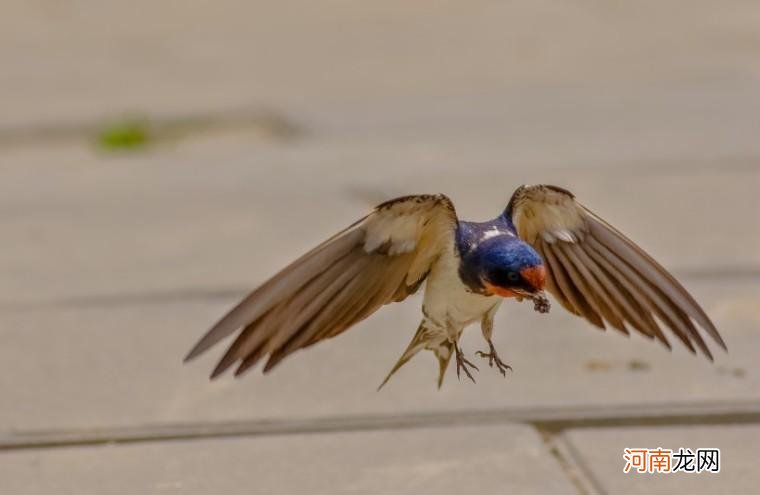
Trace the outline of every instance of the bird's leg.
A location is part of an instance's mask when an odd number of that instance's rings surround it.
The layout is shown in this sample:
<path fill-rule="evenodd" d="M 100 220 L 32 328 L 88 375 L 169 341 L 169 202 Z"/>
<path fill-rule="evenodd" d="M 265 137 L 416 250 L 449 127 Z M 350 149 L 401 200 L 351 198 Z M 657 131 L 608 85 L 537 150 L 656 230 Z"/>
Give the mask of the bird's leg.
<path fill-rule="evenodd" d="M 474 377 L 473 377 L 468 368 L 468 366 L 476 370 L 477 372 L 478 368 L 475 365 L 465 358 L 463 353 L 458 345 L 456 341 L 453 342 L 454 347 L 457 366 L 457 376 L 460 380 L 460 370 L 463 370 L 465 374 L 469 377 L 472 382 L 475 383 Z"/>
<path fill-rule="evenodd" d="M 512 367 L 502 361 L 499 357 L 491 340 L 487 339 L 490 350 L 488 353 L 481 351 L 477 351 L 476 355 L 483 358 L 487 358 L 488 360 L 489 367 L 491 367 L 495 364 L 500 373 L 504 376 L 506 376 L 506 371 L 508 370 L 512 371 Z"/>
<path fill-rule="evenodd" d="M 493 367 L 494 363 L 503 376 L 506 376 L 506 370 L 512 370 L 512 368 L 501 360 L 498 355 L 492 342 L 493 327 L 495 314 L 498 309 L 499 305 L 496 305 L 484 315 L 481 322 L 481 327 L 483 335 L 489 346 L 489 352 L 477 351 L 475 355 L 488 359 L 489 367 Z"/>

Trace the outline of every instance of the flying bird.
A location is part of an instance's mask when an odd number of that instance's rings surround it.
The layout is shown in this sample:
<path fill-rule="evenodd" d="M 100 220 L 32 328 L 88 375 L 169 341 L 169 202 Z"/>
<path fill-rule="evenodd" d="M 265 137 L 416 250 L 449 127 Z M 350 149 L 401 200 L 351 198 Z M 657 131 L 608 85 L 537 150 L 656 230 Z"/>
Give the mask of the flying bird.
<path fill-rule="evenodd" d="M 536 312 L 549 311 L 548 290 L 564 309 L 603 329 L 608 325 L 628 335 L 630 328 L 669 347 L 666 329 L 695 354 L 697 348 L 712 361 L 712 357 L 699 328 L 725 350 L 725 343 L 703 309 L 670 273 L 627 237 L 577 201 L 569 190 L 549 185 L 519 186 L 501 214 L 487 222 L 460 221 L 451 200 L 443 194 L 403 196 L 380 204 L 372 212 L 300 257 L 252 292 L 210 329 L 185 358 L 191 360 L 234 332 L 238 334 L 211 374 L 212 379 L 236 364 L 236 377 L 266 358 L 265 374 L 292 353 L 344 332 L 386 304 L 402 301 L 425 285 L 421 321 L 409 345 L 380 386 L 422 349 L 432 351 L 439 362 L 438 387 L 453 355 L 457 371 L 474 380 L 472 372 L 478 369 L 465 355 L 458 342 L 465 327 L 479 321 L 488 349 L 475 353 L 504 374 L 511 367 L 500 358 L 492 342 L 494 316 L 505 299 L 532 301 Z"/>

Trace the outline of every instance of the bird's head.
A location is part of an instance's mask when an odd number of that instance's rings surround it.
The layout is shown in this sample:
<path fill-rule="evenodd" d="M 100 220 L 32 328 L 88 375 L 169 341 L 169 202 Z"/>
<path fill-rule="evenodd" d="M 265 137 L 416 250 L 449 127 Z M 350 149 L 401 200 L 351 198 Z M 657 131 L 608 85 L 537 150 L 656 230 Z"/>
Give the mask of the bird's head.
<path fill-rule="evenodd" d="M 545 287 L 546 273 L 542 258 L 531 246 L 519 239 L 515 238 L 509 242 L 501 242 L 485 243 L 481 248 L 481 258 L 482 262 L 481 281 L 487 293 L 504 297 L 519 297 L 534 298 L 542 295 Z"/>

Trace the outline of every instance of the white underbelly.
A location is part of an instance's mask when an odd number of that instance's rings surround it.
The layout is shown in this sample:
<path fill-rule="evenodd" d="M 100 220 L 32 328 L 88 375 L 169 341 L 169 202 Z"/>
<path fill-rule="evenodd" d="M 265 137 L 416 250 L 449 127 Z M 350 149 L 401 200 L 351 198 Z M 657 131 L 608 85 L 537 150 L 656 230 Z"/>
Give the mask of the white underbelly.
<path fill-rule="evenodd" d="M 428 276 L 423 305 L 427 316 L 432 320 L 460 330 L 465 326 L 478 321 L 501 300 L 498 296 L 485 296 L 470 292 L 461 280 L 458 273 L 458 260 L 451 255 L 450 259 L 440 260 L 433 268 Z"/>

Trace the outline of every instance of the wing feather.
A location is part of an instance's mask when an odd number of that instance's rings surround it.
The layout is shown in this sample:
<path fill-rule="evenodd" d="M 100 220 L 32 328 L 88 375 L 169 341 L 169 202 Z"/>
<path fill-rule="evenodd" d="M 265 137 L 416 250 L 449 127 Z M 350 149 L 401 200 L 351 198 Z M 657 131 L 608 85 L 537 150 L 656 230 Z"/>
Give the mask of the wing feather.
<path fill-rule="evenodd" d="M 337 294 L 320 307 L 317 313 L 308 321 L 303 324 L 302 328 L 285 343 L 276 354 L 284 356 L 298 349 L 314 344 L 320 340 L 319 335 L 330 322 L 336 327 L 342 324 L 343 319 L 352 309 L 352 301 L 355 297 L 356 291 L 362 282 L 356 275 L 338 290 Z M 271 359 L 278 359 L 274 355 Z"/>
<path fill-rule="evenodd" d="M 666 294 L 678 307 L 692 318 L 714 338 L 716 342 L 725 348 L 725 343 L 714 325 L 704 311 L 693 298 L 677 280 L 649 255 L 615 229 L 592 213 L 588 212 L 590 217 L 589 226 L 590 231 L 595 238 L 609 247 L 649 280 L 656 286 L 663 290 Z"/>
<path fill-rule="evenodd" d="M 362 231 L 354 227 L 348 229 L 328 243 L 324 243 L 311 251 L 294 262 L 249 295 L 221 319 L 195 346 L 188 355 L 186 359 L 192 359 L 201 354 L 220 341 L 251 321 L 255 320 L 279 301 L 293 294 L 304 281 L 303 277 L 314 274 L 318 274 L 326 266 L 330 266 L 339 258 L 346 255 L 363 237 Z"/>
<path fill-rule="evenodd" d="M 609 279 L 620 284 L 618 287 L 620 292 L 619 296 L 622 301 L 627 301 L 631 306 L 630 310 L 631 316 L 636 317 L 637 329 L 651 337 L 655 337 L 667 346 L 667 340 L 660 330 L 652 315 L 653 310 L 651 301 L 643 295 L 633 282 L 608 260 L 597 251 L 591 243 L 592 239 L 589 239 L 589 248 L 585 251 L 599 266 L 607 274 Z"/>
<path fill-rule="evenodd" d="M 548 281 L 557 281 L 553 284 L 549 284 L 549 289 L 563 304 L 567 309 L 577 315 L 582 316 L 599 328 L 605 329 L 604 322 L 585 299 L 576 286 L 572 281 L 572 278 L 568 271 L 555 254 L 552 247 L 544 245 L 539 251 L 544 259 L 547 263 L 547 277 Z"/>
<path fill-rule="evenodd" d="M 606 247 L 602 245 L 594 238 L 590 238 L 588 242 L 590 247 L 603 254 L 606 260 L 615 264 L 624 277 L 631 281 L 636 292 L 642 300 L 646 301 L 651 313 L 666 324 L 687 347 L 694 351 L 693 347 L 690 341 L 690 336 L 696 335 L 695 340 L 703 342 L 698 332 L 686 317 L 686 323 L 675 315 L 680 311 L 665 294 Z M 710 356 L 709 349 L 705 353 Z M 662 333 L 658 326 L 658 333 Z M 706 347 L 701 350 L 705 351 Z"/>
<path fill-rule="evenodd" d="M 604 292 L 598 290 L 598 285 L 587 269 L 580 261 L 574 253 L 563 244 L 559 244 L 552 247 L 560 262 L 568 269 L 572 279 L 576 284 L 585 300 L 588 301 L 594 311 L 608 323 L 621 332 L 626 333 L 621 320 L 610 308 L 604 298 Z"/>
<path fill-rule="evenodd" d="M 622 281 L 614 277 L 603 265 L 596 262 L 590 255 L 587 250 L 581 249 L 577 244 L 569 244 L 570 248 L 575 252 L 583 265 L 588 267 L 598 281 L 602 288 L 607 294 L 610 306 L 617 309 L 616 314 L 623 320 L 623 324 L 627 323 L 633 326 L 637 330 L 649 337 L 654 337 L 657 335 L 650 330 L 640 314 L 640 311 L 634 310 L 635 299 L 622 293 L 626 290 L 622 286 Z M 668 341 L 663 337 L 663 344 L 669 346 Z"/>
<path fill-rule="evenodd" d="M 289 265 L 251 293 L 209 330 L 190 352 L 186 359 L 192 359 L 235 332 L 239 333 L 212 373 L 212 378 L 218 375 L 239 361 L 235 375 L 240 374 L 268 356 L 264 371 L 269 370 L 294 351 L 339 334 L 370 315 L 385 304 L 402 300 L 417 290 L 442 252 L 453 247 L 457 218 L 452 202 L 444 195 L 419 195 L 399 198 L 381 204 L 371 213 L 310 251 Z"/>
<path fill-rule="evenodd" d="M 627 333 L 626 325 L 670 348 L 661 326 L 667 327 L 693 353 L 697 347 L 711 360 L 712 355 L 699 330 L 707 332 L 719 346 L 725 349 L 725 343 L 705 312 L 680 283 L 664 268 L 632 241 L 577 201 L 572 193 L 556 186 L 538 185 L 519 187 L 510 201 L 507 212 L 521 238 L 535 247 L 544 259 L 547 269 L 547 287 L 568 310 L 603 328 L 605 322 L 618 329 Z"/>
<path fill-rule="evenodd" d="M 305 322 L 312 318 L 343 285 L 367 265 L 362 262 L 362 257 L 357 253 L 353 253 L 334 265 L 328 270 L 320 274 L 299 290 L 287 301 L 282 312 L 282 322 L 271 327 L 280 329 L 267 341 L 268 350 L 271 352 L 279 347 L 292 337 L 302 326 Z"/>
<path fill-rule="evenodd" d="M 335 336 L 367 317 L 383 304 L 391 301 L 390 297 L 406 274 L 406 265 L 400 262 L 394 266 L 396 273 L 381 273 L 385 263 L 377 259 L 375 263 L 364 269 L 364 275 L 374 281 L 370 288 L 350 294 L 351 298 L 347 302 L 348 307 L 355 309 L 351 313 L 343 314 L 341 318 L 337 318 L 337 314 L 326 312 L 321 320 L 310 320 L 321 325 L 316 330 L 319 340 Z M 285 357 L 299 348 L 289 344 L 295 336 L 303 333 L 305 338 L 314 332 L 314 328 L 303 329 L 303 324 L 297 326 L 291 326 L 286 323 L 281 328 L 293 328 L 287 340 L 278 341 L 269 345 L 270 355 L 263 372 L 269 371 Z M 322 305 L 325 311 L 339 309 L 332 305 Z M 279 332 L 278 336 L 286 332 Z"/>

